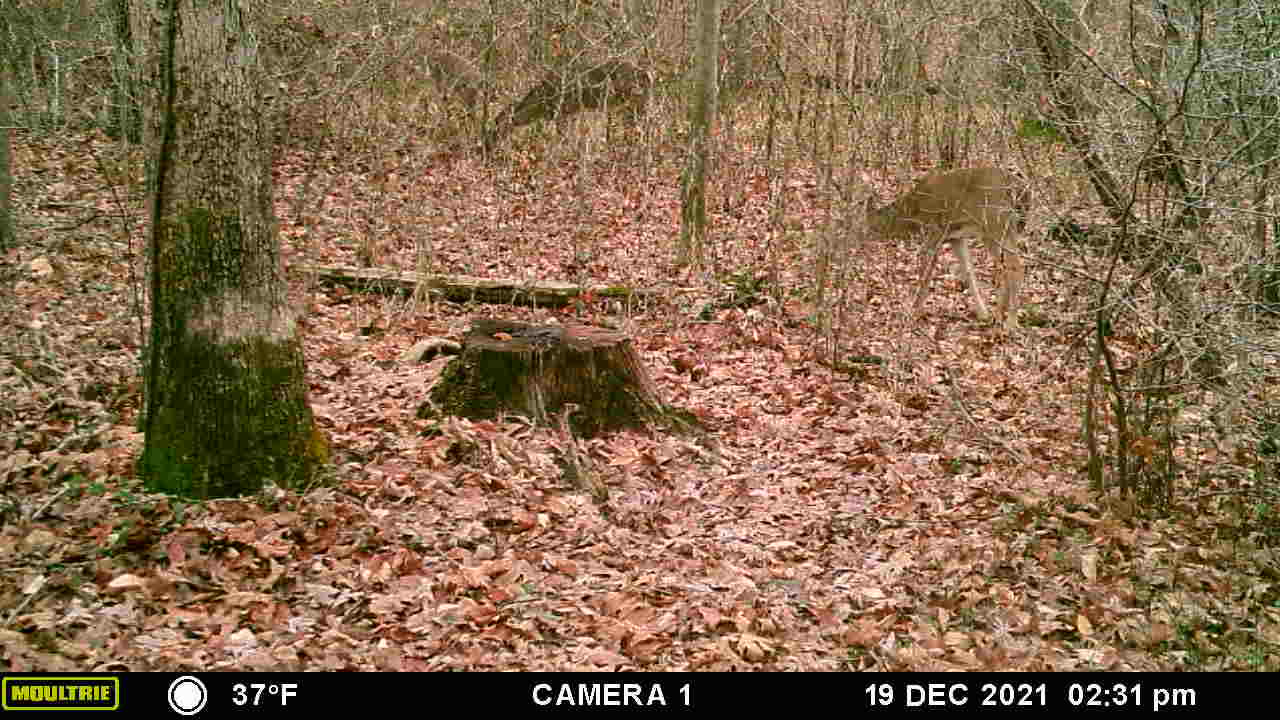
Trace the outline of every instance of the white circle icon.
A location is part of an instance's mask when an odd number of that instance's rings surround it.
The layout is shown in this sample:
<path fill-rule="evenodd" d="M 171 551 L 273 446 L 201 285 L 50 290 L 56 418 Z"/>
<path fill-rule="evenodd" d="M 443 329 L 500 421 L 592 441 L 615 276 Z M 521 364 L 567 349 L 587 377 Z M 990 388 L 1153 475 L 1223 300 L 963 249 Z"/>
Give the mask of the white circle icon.
<path fill-rule="evenodd" d="M 191 676 L 181 676 L 172 682 L 168 690 L 168 703 L 173 711 L 184 716 L 190 716 L 199 713 L 206 705 L 208 693 L 205 685 L 198 678 Z"/>

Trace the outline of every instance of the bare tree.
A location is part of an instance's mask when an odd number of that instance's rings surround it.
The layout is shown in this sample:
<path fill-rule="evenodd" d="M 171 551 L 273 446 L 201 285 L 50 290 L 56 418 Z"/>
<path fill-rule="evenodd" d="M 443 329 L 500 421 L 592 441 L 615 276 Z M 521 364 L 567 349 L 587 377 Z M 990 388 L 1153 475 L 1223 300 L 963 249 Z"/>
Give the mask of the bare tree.
<path fill-rule="evenodd" d="M 707 235 L 706 200 L 706 178 L 710 156 L 709 136 L 716 114 L 717 86 L 717 71 L 719 51 L 719 0 L 702 0 L 700 8 L 697 66 L 698 74 L 691 105 L 690 143 L 687 153 L 687 161 L 682 180 L 682 227 L 677 262 L 683 265 L 690 264 L 699 258 Z"/>
<path fill-rule="evenodd" d="M 1112 219 L 1118 221 L 1129 213 L 1116 179 L 1100 154 L 1093 138 L 1093 123 L 1086 94 L 1071 77 L 1071 71 L 1082 53 L 1078 41 L 1087 34 L 1070 7 L 1061 0 L 1022 0 L 1046 76 L 1046 82 L 1054 101 L 1051 107 L 1056 119 L 1085 166 L 1090 180 Z"/>
<path fill-rule="evenodd" d="M 1111 255 L 1103 268 L 1083 266 L 1093 278 L 1088 307 L 1094 345 L 1086 408 L 1102 403 L 1110 412 L 1087 413 L 1084 437 L 1090 451 L 1090 477 L 1102 489 L 1113 484 L 1162 502 L 1172 498 L 1182 471 L 1172 458 L 1201 456 L 1181 446 L 1203 440 L 1237 448 L 1262 448 L 1273 442 L 1276 410 L 1267 367 L 1278 349 L 1265 298 L 1266 276 L 1276 262 L 1266 223 L 1275 221 L 1274 188 L 1278 141 L 1276 115 L 1280 84 L 1272 48 L 1279 25 L 1270 5 L 1252 0 L 1231 4 L 1179 0 L 1095 6 L 1089 13 L 1078 13 L 1066 0 L 1018 0 L 1035 46 L 1042 97 L 1041 110 L 1075 152 L 1110 219 Z M 1111 348 L 1113 333 L 1150 337 L 1151 346 L 1126 358 L 1124 372 Z M 1197 407 L 1204 426 L 1193 429 L 1184 409 Z M 1268 477 L 1261 450 L 1254 478 Z M 1110 455 L 1111 474 L 1103 474 L 1103 458 Z"/>
<path fill-rule="evenodd" d="M 149 268 L 152 319 L 148 357 L 144 452 L 139 469 L 152 489 L 201 498 L 244 494 L 259 489 L 267 478 L 290 487 L 308 480 L 325 458 L 325 444 L 315 427 L 308 402 L 304 361 L 297 323 L 288 305 L 273 214 L 268 115 L 263 112 L 264 76 L 253 26 L 257 4 L 230 0 L 214 4 L 176 0 L 166 3 L 139 2 L 151 32 L 147 137 L 151 224 Z"/>
<path fill-rule="evenodd" d="M 7 67 L 0 66 L 0 252 L 15 244 L 14 227 L 11 202 L 12 188 L 11 144 L 11 128 L 12 120 L 10 108 L 11 102 Z"/>
<path fill-rule="evenodd" d="M 106 120 L 108 130 L 125 138 L 133 144 L 141 141 L 141 112 L 140 99 L 137 94 L 136 50 L 130 18 L 128 0 L 106 0 L 107 10 L 113 24 L 115 41 L 113 70 L 114 80 L 111 91 L 110 116 Z"/>

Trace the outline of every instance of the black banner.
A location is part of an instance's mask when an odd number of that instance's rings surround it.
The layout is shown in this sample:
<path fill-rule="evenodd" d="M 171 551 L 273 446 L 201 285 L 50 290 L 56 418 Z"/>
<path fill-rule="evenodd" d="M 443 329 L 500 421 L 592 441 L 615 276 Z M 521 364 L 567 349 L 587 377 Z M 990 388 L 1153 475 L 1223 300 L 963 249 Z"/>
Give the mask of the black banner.
<path fill-rule="evenodd" d="M 3 711 L 15 713 L 38 710 L 93 711 L 101 715 L 187 717 L 315 717 L 337 711 L 349 720 L 364 720 L 363 712 L 408 711 L 425 717 L 460 706 L 471 710 L 574 714 L 599 710 L 639 714 L 735 711 L 787 714 L 819 709 L 881 715 L 977 712 L 1027 715 L 1060 710 L 1122 715 L 1227 710 L 1245 699 L 1266 698 L 1265 675 L 1191 674 L 877 674 L 517 673 L 401 674 L 393 673 L 156 673 L 59 675 L 52 673 L 4 674 Z"/>

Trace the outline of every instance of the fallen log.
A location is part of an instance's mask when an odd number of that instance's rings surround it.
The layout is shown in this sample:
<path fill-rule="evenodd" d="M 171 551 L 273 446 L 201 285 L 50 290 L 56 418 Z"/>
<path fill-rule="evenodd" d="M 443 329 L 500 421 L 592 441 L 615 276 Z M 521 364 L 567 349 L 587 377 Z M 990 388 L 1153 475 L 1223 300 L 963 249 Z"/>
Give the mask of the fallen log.
<path fill-rule="evenodd" d="M 291 271 L 311 276 L 324 283 L 344 286 L 359 291 L 411 294 L 421 287 L 436 297 L 459 303 L 474 302 L 545 307 L 562 307 L 587 294 L 599 299 L 632 300 L 654 300 L 665 297 L 669 291 L 630 288 L 623 286 L 584 286 L 552 280 L 524 281 L 513 279 L 497 279 L 445 274 L 424 274 L 416 272 L 346 266 L 297 265 Z"/>

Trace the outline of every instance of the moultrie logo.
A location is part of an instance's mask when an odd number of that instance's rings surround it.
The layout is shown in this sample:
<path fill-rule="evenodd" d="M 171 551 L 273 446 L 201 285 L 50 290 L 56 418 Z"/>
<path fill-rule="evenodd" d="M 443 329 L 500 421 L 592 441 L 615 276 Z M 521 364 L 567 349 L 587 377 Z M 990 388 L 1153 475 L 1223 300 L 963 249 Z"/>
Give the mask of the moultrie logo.
<path fill-rule="evenodd" d="M 19 677 L 4 677 L 3 682 L 3 709 L 7 711 L 26 710 L 116 710 L 119 706 L 119 679 L 114 677 L 42 676 L 23 676 Z"/>

